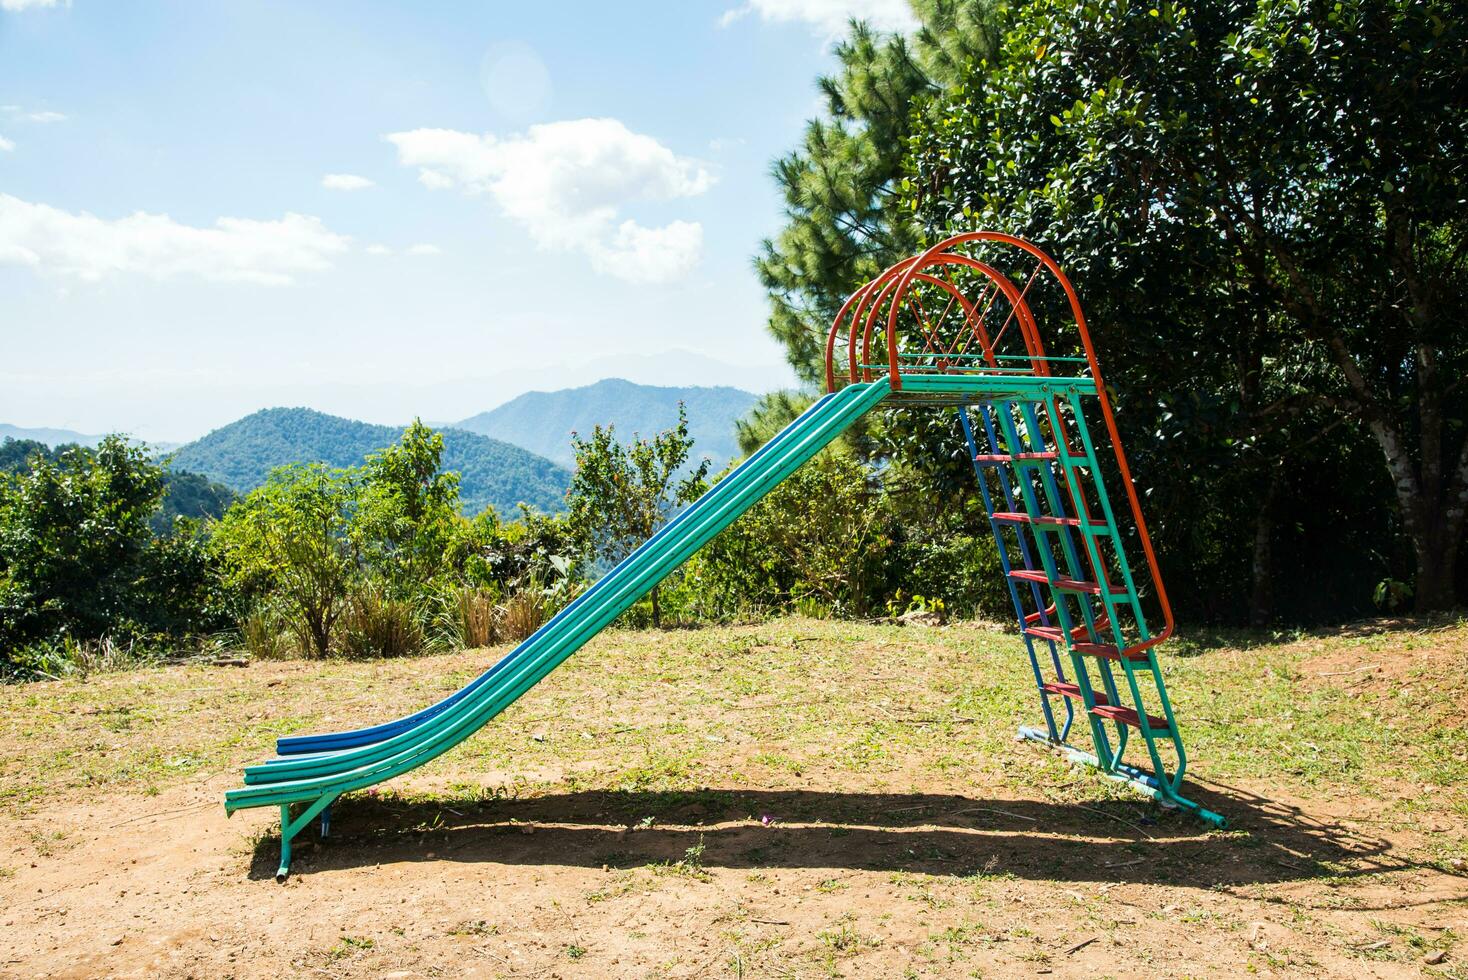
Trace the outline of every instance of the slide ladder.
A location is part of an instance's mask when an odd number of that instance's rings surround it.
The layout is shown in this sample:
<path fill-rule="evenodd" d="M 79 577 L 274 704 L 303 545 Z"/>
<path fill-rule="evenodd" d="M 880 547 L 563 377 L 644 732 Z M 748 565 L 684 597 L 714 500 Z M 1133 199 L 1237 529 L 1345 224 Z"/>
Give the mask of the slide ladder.
<path fill-rule="evenodd" d="M 1084 395 L 1072 386 L 1057 383 L 1043 399 L 982 401 L 959 409 L 959 419 L 974 467 L 1039 695 L 1045 728 L 1021 727 L 1023 737 L 1062 747 L 1070 756 L 1220 827 L 1225 820 L 1180 793 L 1188 757 L 1153 647 L 1127 643 L 1129 638 L 1150 639 L 1146 610 L 1124 548 L 1116 546 L 1123 533 L 1110 502 L 1081 401 Z M 1151 769 L 1129 765 L 1124 759 L 1131 731 L 1140 733 Z M 1078 708 L 1086 722 L 1093 752 L 1075 748 L 1068 740 Z"/>

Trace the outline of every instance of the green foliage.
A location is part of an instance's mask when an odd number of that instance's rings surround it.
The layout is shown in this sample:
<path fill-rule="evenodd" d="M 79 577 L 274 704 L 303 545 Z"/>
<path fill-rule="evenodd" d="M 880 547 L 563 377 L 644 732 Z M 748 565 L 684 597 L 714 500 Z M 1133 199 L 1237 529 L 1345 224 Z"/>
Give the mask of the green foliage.
<path fill-rule="evenodd" d="M 908 197 L 931 237 L 985 226 L 1040 240 L 1077 279 L 1121 404 L 1130 447 L 1158 446 L 1158 458 L 1139 461 L 1138 472 L 1155 481 L 1148 507 L 1160 511 L 1181 568 L 1213 567 L 1200 592 L 1227 591 L 1248 602 L 1249 556 L 1268 574 L 1269 542 L 1298 523 L 1320 543 L 1294 550 L 1330 573 L 1332 536 L 1355 534 L 1352 565 L 1356 610 L 1381 570 L 1371 539 L 1390 535 L 1391 498 L 1417 567 L 1419 605 L 1448 603 L 1468 490 L 1465 395 L 1451 380 L 1468 367 L 1468 337 L 1463 330 L 1467 123 L 1458 95 L 1465 69 L 1464 21 L 1447 2 L 1317 3 L 1274 0 L 1195 6 L 1044 0 L 1019 8 L 995 60 L 972 67 L 958 87 L 926 108 L 916 129 Z M 1357 453 L 1363 431 L 1376 443 L 1374 453 Z M 1336 469 L 1333 481 L 1315 480 L 1308 470 Z M 1372 454 L 1388 463 L 1389 475 L 1369 467 Z"/>
<path fill-rule="evenodd" d="M 0 661 L 3 674 L 16 671 L 20 677 L 56 679 L 82 677 L 134 669 L 160 662 L 163 651 L 158 645 L 137 637 L 121 640 L 109 635 L 96 639 L 79 639 L 63 634 L 52 638 L 35 641 L 11 651 L 8 658 Z"/>
<path fill-rule="evenodd" d="M 237 495 L 227 487 L 215 482 L 200 474 L 170 469 L 164 469 L 164 493 L 158 509 L 150 519 L 150 525 L 156 534 L 167 534 L 179 518 L 205 522 L 220 519 L 231 504 L 237 499 Z"/>
<path fill-rule="evenodd" d="M 371 455 L 362 466 L 341 470 L 303 464 L 281 467 L 228 511 L 213 535 L 213 545 L 236 588 L 249 599 L 250 612 L 240 622 L 245 641 L 272 657 L 287 645 L 320 657 L 335 653 L 354 657 L 403 655 L 445 643 L 487 644 L 500 636 L 508 605 L 522 592 L 533 593 L 517 623 L 536 611 L 555 610 L 573 580 L 575 541 L 565 519 L 522 510 L 522 520 L 506 524 L 489 508 L 470 521 L 459 515 L 458 475 L 442 471 L 442 435 L 415 421 L 396 444 Z M 295 636 L 289 645 L 281 636 L 281 626 Z"/>
<path fill-rule="evenodd" d="M 755 607 L 774 607 L 814 598 L 836 611 L 863 616 L 867 610 L 871 581 L 877 573 L 891 530 L 867 471 L 848 455 L 827 451 L 799 469 L 714 540 L 689 564 L 688 575 L 712 601 L 735 601 Z"/>
<path fill-rule="evenodd" d="M 295 464 L 274 470 L 265 484 L 246 495 L 220 522 L 213 539 L 236 586 L 256 600 L 270 598 L 278 600 L 303 649 L 322 657 L 331 652 L 333 631 L 344 607 L 348 588 L 358 574 L 359 556 L 352 531 L 359 481 L 353 472 L 330 469 L 319 464 Z"/>
<path fill-rule="evenodd" d="M 167 534 L 153 536 L 142 555 L 140 573 L 134 585 L 133 600 L 151 631 L 176 637 L 224 630 L 234 623 L 243 605 L 239 595 L 230 584 L 210 545 L 205 525 L 190 518 L 178 517 Z"/>
<path fill-rule="evenodd" d="M 942 598 L 917 594 L 909 595 L 899 589 L 886 604 L 886 610 L 889 617 L 898 618 L 909 612 L 937 613 L 941 617 L 946 611 L 947 607 Z"/>
<path fill-rule="evenodd" d="M 677 427 L 659 433 L 650 439 L 636 438 L 626 446 L 616 440 L 613 426 L 595 426 L 589 440 L 572 433 L 577 464 L 567 496 L 570 504 L 570 525 L 592 554 L 608 563 L 619 561 L 656 532 L 677 506 L 694 500 L 704 489 L 709 464 L 706 458 L 680 478 L 692 448 L 686 413 L 680 405 Z M 661 622 L 658 591 L 655 586 L 651 595 L 654 626 Z"/>
<path fill-rule="evenodd" d="M 413 596 L 449 571 L 459 527 L 458 508 L 459 474 L 442 472 L 443 437 L 416 420 L 404 432 L 398 443 L 369 456 L 361 474 L 351 530 L 360 557 L 398 598 Z"/>
<path fill-rule="evenodd" d="M 931 502 L 907 502 L 898 476 L 890 471 L 879 474 L 850 453 L 828 449 L 789 477 L 691 559 L 668 602 L 680 618 L 716 621 L 790 610 L 817 617 L 870 615 L 889 606 L 914 590 L 927 597 L 928 605 L 963 615 L 1008 616 L 1009 600 L 982 508 L 975 501 L 966 507 L 934 510 Z M 979 534 L 968 528 L 975 521 L 982 526 Z"/>
<path fill-rule="evenodd" d="M 201 473 L 242 493 L 264 483 L 270 470 L 289 463 L 316 462 L 336 468 L 357 467 L 367 455 L 399 441 L 403 430 L 345 419 L 302 408 L 276 408 L 260 411 L 223 427 L 173 452 L 172 466 Z M 524 449 L 470 432 L 443 430 L 442 464 L 445 470 L 459 474 L 463 506 L 469 514 L 490 506 L 509 514 L 522 502 L 547 513 L 562 510 L 569 474 L 565 469 Z"/>
<path fill-rule="evenodd" d="M 164 586 L 149 579 L 152 535 L 147 522 L 163 491 L 162 473 L 141 450 L 112 435 L 93 451 L 71 446 L 54 459 L 39 453 L 31 454 L 26 472 L 0 477 L 0 651 L 12 650 L 28 642 L 64 636 L 93 641 L 117 631 L 130 636 L 153 631 L 164 626 L 148 603 L 148 590 Z"/>
<path fill-rule="evenodd" d="M 773 173 L 784 198 L 787 221 L 780 234 L 764 243 L 755 267 L 771 301 L 770 331 L 786 348 L 787 358 L 803 382 L 823 383 L 825 334 L 851 290 L 918 249 L 921 231 L 911 215 L 897 204 L 915 102 L 935 95 L 956 70 L 990 53 L 997 41 L 995 5 L 981 0 L 923 0 L 912 5 L 923 26 L 912 39 L 882 35 L 858 23 L 834 48 L 839 70 L 818 81 L 825 104 L 825 117 L 810 121 L 799 148 L 774 163 Z"/>
<path fill-rule="evenodd" d="M 181 517 L 204 521 L 219 519 L 237 496 L 230 489 L 197 473 L 165 468 L 163 474 L 164 492 L 158 507 L 150 518 L 150 525 L 155 534 L 167 535 L 173 527 L 175 520 Z M 56 464 L 67 449 L 86 447 L 64 445 L 53 449 L 44 443 L 35 440 L 7 438 L 0 442 L 0 473 L 20 474 L 27 471 L 33 458 L 42 458 Z"/>
<path fill-rule="evenodd" d="M 522 507 L 518 520 L 505 522 L 489 508 L 461 527 L 462 579 L 472 585 L 493 590 L 499 594 L 508 594 L 528 584 L 532 578 L 551 585 L 578 577 L 581 543 L 567 515 L 542 515 Z"/>
<path fill-rule="evenodd" d="M 735 422 L 735 433 L 742 454 L 746 456 L 753 454 L 814 403 L 815 398 L 805 393 L 781 390 L 766 394 L 746 415 Z"/>
<path fill-rule="evenodd" d="M 0 442 L 0 473 L 17 474 L 27 472 L 31 459 L 38 456 L 54 462 L 59 458 L 62 449 L 72 447 L 60 447 L 54 451 L 46 444 L 35 440 L 7 438 Z"/>

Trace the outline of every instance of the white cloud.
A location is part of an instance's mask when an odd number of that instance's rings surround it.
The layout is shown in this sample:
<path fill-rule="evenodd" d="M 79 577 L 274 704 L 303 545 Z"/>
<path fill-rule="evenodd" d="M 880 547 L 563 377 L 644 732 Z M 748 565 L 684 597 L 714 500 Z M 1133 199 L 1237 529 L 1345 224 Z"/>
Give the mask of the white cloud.
<path fill-rule="evenodd" d="M 184 225 L 163 214 L 137 213 L 110 221 L 85 212 L 73 213 L 0 193 L 0 264 L 24 265 L 40 271 L 94 282 L 111 274 L 137 274 L 160 280 L 180 276 L 193 276 L 215 282 L 247 282 L 274 285 L 290 283 L 297 273 L 329 269 L 331 256 L 346 249 L 351 239 L 327 230 L 317 218 L 287 212 L 280 220 L 258 220 L 222 217 L 210 228 Z"/>
<path fill-rule="evenodd" d="M 353 174 L 326 174 L 321 181 L 321 186 L 326 189 L 341 191 L 356 191 L 370 188 L 375 186 L 375 182 L 368 178 Z"/>
<path fill-rule="evenodd" d="M 50 110 L 25 111 L 22 106 L 13 104 L 0 105 L 0 112 L 15 120 L 23 122 L 44 124 L 62 122 L 68 118 L 65 114 Z M 0 4 L 4 4 L 5 0 L 0 0 Z"/>
<path fill-rule="evenodd" d="M 0 0 L 0 10 L 15 12 L 21 11 L 31 8 L 57 7 L 59 0 Z M 70 0 L 65 0 L 65 6 L 70 6 Z"/>
<path fill-rule="evenodd" d="M 372 255 L 388 255 L 392 253 L 392 249 L 384 244 L 372 244 L 365 247 L 365 252 Z"/>
<path fill-rule="evenodd" d="M 0 136 L 0 152 L 9 152 L 15 150 L 15 143 L 7 138 Z"/>
<path fill-rule="evenodd" d="M 681 157 L 650 136 L 634 133 L 616 119 L 580 119 L 531 126 L 524 134 L 502 137 L 428 128 L 386 135 L 396 147 L 401 164 L 420 168 L 419 181 L 432 190 L 457 188 L 466 193 L 487 195 L 543 249 L 583 251 L 600 271 L 637 282 L 664 282 L 686 273 L 698 262 L 703 231 L 697 223 L 676 221 L 660 228 L 647 228 L 621 216 L 626 206 L 645 201 L 665 201 L 703 194 L 715 180 L 696 160 Z"/>
<path fill-rule="evenodd" d="M 407 255 L 429 256 L 438 255 L 443 252 L 438 246 L 427 243 L 417 243 L 410 246 L 405 250 Z"/>
<path fill-rule="evenodd" d="M 906 32 L 915 29 L 917 24 L 907 0 L 748 0 L 743 6 L 727 10 L 720 19 L 720 26 L 726 27 L 738 20 L 752 14 L 767 22 L 804 22 L 829 37 L 844 33 L 850 19 L 861 20 L 880 30 Z"/>
<path fill-rule="evenodd" d="M 645 228 L 629 220 L 622 222 L 608 244 L 597 243 L 587 249 L 593 265 L 597 270 L 634 283 L 657 283 L 674 281 L 688 275 L 696 265 L 702 250 L 703 232 L 700 224 L 676 220 L 660 228 Z"/>

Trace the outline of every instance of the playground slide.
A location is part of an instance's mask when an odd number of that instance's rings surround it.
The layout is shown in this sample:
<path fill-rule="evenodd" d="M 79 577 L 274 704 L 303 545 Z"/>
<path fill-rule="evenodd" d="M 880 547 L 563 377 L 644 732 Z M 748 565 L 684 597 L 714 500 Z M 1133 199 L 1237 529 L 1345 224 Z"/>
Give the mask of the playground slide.
<path fill-rule="evenodd" d="M 245 770 L 245 786 L 226 793 L 226 811 L 280 805 L 284 832 L 280 875 L 288 870 L 290 838 L 342 793 L 373 785 L 423 765 L 470 736 L 525 693 L 711 539 L 888 394 L 890 384 L 885 380 L 851 385 L 821 399 L 602 578 L 594 586 L 478 678 L 448 698 L 413 715 L 385 724 L 355 731 L 283 739 L 277 744 L 280 757 Z M 290 805 L 307 802 L 306 810 L 292 820 Z"/>

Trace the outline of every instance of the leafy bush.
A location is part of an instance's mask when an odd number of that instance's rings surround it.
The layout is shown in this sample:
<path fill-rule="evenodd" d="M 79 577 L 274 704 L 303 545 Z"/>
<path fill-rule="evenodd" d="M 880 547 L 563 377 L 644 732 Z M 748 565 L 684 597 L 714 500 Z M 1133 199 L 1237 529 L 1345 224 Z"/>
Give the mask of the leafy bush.
<path fill-rule="evenodd" d="M 213 544 L 223 559 L 235 587 L 254 601 L 272 601 L 300 640 L 302 649 L 323 657 L 331 652 L 333 631 L 343 611 L 348 588 L 358 573 L 358 555 L 351 528 L 357 493 L 357 475 L 317 465 L 297 464 L 273 471 L 265 485 L 254 490 L 228 512 L 214 534 Z"/>
<path fill-rule="evenodd" d="M 828 450 L 790 476 L 689 561 L 685 573 L 696 596 L 695 607 L 699 614 L 716 618 L 749 608 L 780 609 L 802 599 L 814 599 L 838 613 L 863 615 L 871 603 L 870 587 L 890 539 L 886 516 L 865 469 L 847 455 Z"/>
<path fill-rule="evenodd" d="M 71 651 L 67 657 L 104 638 L 117 649 L 133 649 L 140 639 L 154 644 L 224 625 L 234 602 L 192 522 L 179 522 L 170 535 L 156 537 L 148 525 L 166 485 L 162 471 L 141 448 L 109 435 L 95 450 L 71 446 L 57 453 L 30 452 L 21 471 L 0 475 L 0 662 L 18 660 L 22 648 Z"/>

